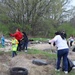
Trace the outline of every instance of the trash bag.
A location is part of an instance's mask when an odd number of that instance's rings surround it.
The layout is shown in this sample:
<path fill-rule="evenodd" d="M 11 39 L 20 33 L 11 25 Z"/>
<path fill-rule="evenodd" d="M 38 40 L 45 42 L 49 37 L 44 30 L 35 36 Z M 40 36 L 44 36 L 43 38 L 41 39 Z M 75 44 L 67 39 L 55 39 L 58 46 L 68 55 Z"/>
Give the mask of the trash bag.
<path fill-rule="evenodd" d="M 71 50 L 74 52 L 75 52 L 75 47 Z"/>
<path fill-rule="evenodd" d="M 54 46 L 57 44 L 54 42 L 53 45 Z"/>
<path fill-rule="evenodd" d="M 68 58 L 67 57 L 68 65 L 68 72 L 70 72 L 74 66 L 73 62 Z M 62 61 L 62 71 L 64 71 L 64 66 Z"/>

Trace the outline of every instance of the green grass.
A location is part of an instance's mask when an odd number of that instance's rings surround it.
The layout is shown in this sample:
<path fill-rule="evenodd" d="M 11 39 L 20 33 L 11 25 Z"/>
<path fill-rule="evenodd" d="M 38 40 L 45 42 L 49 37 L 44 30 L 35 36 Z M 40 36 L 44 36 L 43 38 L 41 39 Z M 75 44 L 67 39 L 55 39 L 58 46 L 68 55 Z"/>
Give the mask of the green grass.
<path fill-rule="evenodd" d="M 28 54 L 34 54 L 43 55 L 49 58 L 54 59 L 56 58 L 56 54 L 54 54 L 43 51 L 35 49 L 28 49 Z"/>
<path fill-rule="evenodd" d="M 0 51 L 0 55 L 3 55 L 4 53 L 4 51 Z"/>
<path fill-rule="evenodd" d="M 28 54 L 35 54 L 44 55 L 45 56 L 51 60 L 53 59 L 53 60 L 57 58 L 57 54 L 54 54 L 46 52 L 39 50 L 33 49 L 29 49 L 28 52 Z M 63 71 L 58 72 L 57 73 L 54 69 L 51 74 L 52 75 L 65 75 Z M 75 75 L 75 70 L 71 70 L 67 75 Z"/>
<path fill-rule="evenodd" d="M 71 70 L 68 74 L 66 74 L 62 71 L 58 72 L 54 71 L 53 70 L 52 75 L 75 75 L 75 70 Z"/>
<path fill-rule="evenodd" d="M 32 39 L 35 41 L 38 41 L 36 40 L 41 41 L 47 41 L 49 39 L 47 38 L 29 38 Z"/>
<path fill-rule="evenodd" d="M 49 59 L 49 60 L 53 60 L 57 58 L 56 56 L 58 55 L 54 54 L 43 51 L 35 49 L 28 49 L 27 55 L 28 54 L 35 55 L 33 54 L 38 55 L 42 55 Z M 65 75 L 63 71 L 57 72 L 53 69 L 50 74 L 51 75 Z M 66 75 L 75 75 L 75 70 L 70 70 L 72 71 L 68 74 Z M 26 54 L 26 53 L 22 51 L 23 52 L 18 52 L 18 56 L 20 54 Z M 5 53 L 9 55 L 11 56 L 11 53 L 12 51 Z M 2 51 L 0 51 L 0 55 L 1 55 L 5 52 Z"/>
<path fill-rule="evenodd" d="M 2 48 L 2 45 L 0 43 L 0 48 Z"/>

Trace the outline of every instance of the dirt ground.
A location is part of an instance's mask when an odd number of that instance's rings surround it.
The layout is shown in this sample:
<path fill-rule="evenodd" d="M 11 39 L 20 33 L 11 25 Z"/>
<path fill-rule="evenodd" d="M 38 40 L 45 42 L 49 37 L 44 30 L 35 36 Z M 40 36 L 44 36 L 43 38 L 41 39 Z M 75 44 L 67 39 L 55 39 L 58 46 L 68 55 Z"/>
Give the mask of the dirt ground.
<path fill-rule="evenodd" d="M 41 50 L 46 50 L 55 49 L 55 47 L 53 47 L 52 43 L 51 45 L 47 43 L 42 43 L 40 44 L 29 44 L 29 48 L 31 48 Z"/>
<path fill-rule="evenodd" d="M 38 55 L 31 55 L 24 53 L 26 54 L 19 54 L 15 57 L 13 58 L 10 56 L 4 53 L 1 55 L 0 56 L 0 75 L 11 75 L 9 74 L 10 68 L 15 67 L 19 67 L 26 68 L 28 71 L 28 75 L 47 75 L 51 74 L 52 70 L 53 72 L 54 66 L 52 62 L 52 60 L 51 63 L 47 65 L 45 65 L 39 66 L 35 64 L 32 63 L 33 59 L 36 59 L 47 60 L 45 61 L 51 62 L 49 61 L 48 60 L 48 59 L 45 58 L 45 59 L 43 57 L 44 56 Z M 43 59 L 40 59 L 42 58 L 43 58 Z M 34 58 L 34 57 L 35 57 L 36 58 Z M 54 63 L 55 63 L 55 62 L 54 61 Z"/>
<path fill-rule="evenodd" d="M 9 72 L 10 68 L 15 67 L 22 67 L 27 69 L 28 71 L 28 75 L 53 75 L 52 72 L 54 71 L 55 67 L 55 65 L 53 65 L 57 62 L 54 60 L 49 60 L 41 55 L 37 55 L 33 54 L 35 55 L 30 55 L 26 53 L 20 54 L 19 54 L 15 57 L 13 58 L 5 52 L 12 50 L 11 49 L 11 47 L 7 47 L 3 49 L 2 47 L 0 50 L 5 51 L 4 53 L 0 54 L 0 75 L 10 75 Z M 33 48 L 36 49 L 43 50 L 48 51 L 46 50 L 51 50 L 51 49 L 55 51 L 57 49 L 51 45 L 47 44 L 32 44 L 34 45 L 29 45 L 28 48 L 33 49 Z M 44 65 L 40 66 L 33 64 L 32 61 L 34 59 L 39 59 L 43 60 L 43 59 L 47 61 L 47 62 L 51 62 L 47 65 Z M 75 52 L 73 52 L 70 50 L 68 57 L 72 60 L 74 61 L 75 59 Z"/>

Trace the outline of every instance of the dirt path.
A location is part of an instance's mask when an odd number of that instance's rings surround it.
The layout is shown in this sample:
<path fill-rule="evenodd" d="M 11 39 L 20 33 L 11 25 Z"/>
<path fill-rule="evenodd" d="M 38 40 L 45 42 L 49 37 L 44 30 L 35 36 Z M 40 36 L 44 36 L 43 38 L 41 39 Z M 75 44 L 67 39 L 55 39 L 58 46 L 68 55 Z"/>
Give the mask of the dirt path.
<path fill-rule="evenodd" d="M 31 49 L 32 49 L 45 50 L 53 50 L 57 48 L 55 47 L 54 46 L 47 43 L 42 43 L 44 44 L 32 44 L 27 47 Z"/>

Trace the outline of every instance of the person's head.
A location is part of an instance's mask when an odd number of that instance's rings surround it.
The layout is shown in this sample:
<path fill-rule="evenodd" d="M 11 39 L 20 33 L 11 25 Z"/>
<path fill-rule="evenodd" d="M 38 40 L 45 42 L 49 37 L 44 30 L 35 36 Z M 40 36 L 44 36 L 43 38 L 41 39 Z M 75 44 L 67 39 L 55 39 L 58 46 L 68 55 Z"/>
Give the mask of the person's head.
<path fill-rule="evenodd" d="M 65 33 L 65 30 L 61 31 L 64 33 Z"/>
<path fill-rule="evenodd" d="M 62 32 L 65 38 L 67 38 L 67 35 L 64 29 Z"/>
<path fill-rule="evenodd" d="M 58 31 L 54 33 L 56 34 L 54 35 L 60 35 L 62 39 L 65 39 L 65 37 L 63 33 L 64 32 Z"/>
<path fill-rule="evenodd" d="M 17 27 L 16 32 L 20 31 L 19 27 L 18 29 Z"/>
<path fill-rule="evenodd" d="M 25 32 L 21 32 L 24 33 L 22 34 L 26 36 L 26 33 Z"/>
<path fill-rule="evenodd" d="M 15 39 L 15 37 L 10 37 L 13 39 Z"/>
<path fill-rule="evenodd" d="M 56 31 L 55 34 L 56 35 L 60 35 L 60 31 Z"/>
<path fill-rule="evenodd" d="M 60 34 L 60 35 L 62 38 L 63 39 L 67 38 L 66 37 L 62 31 Z"/>

